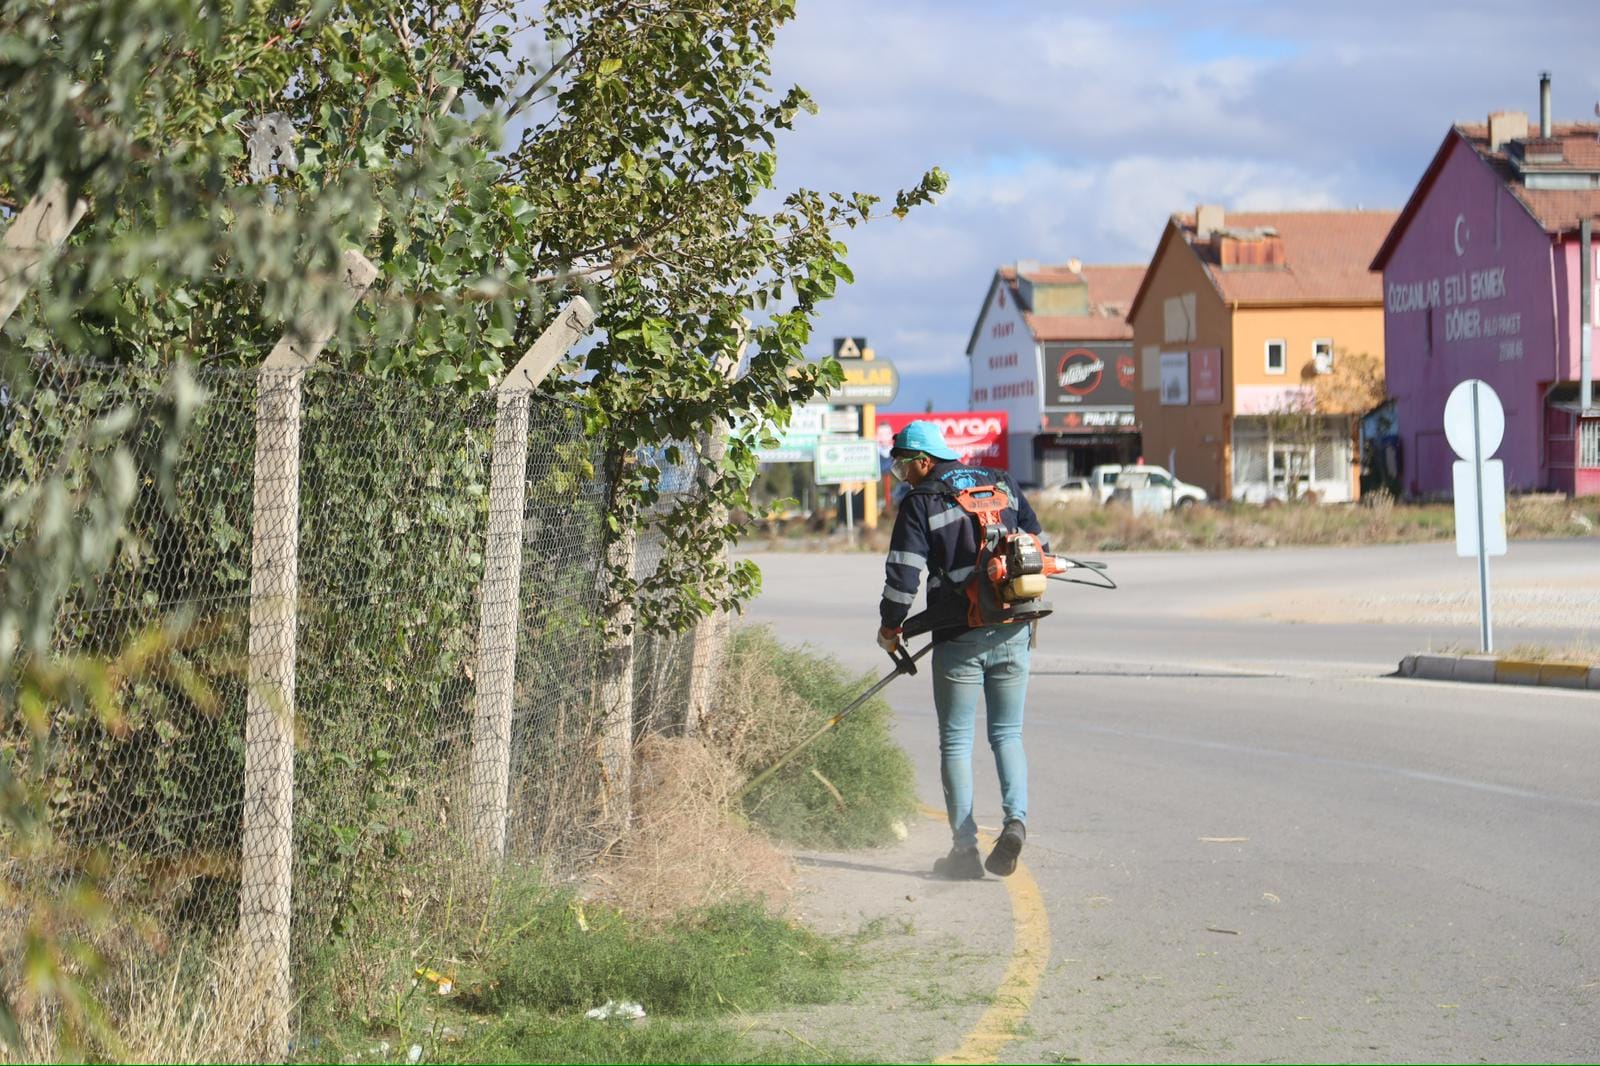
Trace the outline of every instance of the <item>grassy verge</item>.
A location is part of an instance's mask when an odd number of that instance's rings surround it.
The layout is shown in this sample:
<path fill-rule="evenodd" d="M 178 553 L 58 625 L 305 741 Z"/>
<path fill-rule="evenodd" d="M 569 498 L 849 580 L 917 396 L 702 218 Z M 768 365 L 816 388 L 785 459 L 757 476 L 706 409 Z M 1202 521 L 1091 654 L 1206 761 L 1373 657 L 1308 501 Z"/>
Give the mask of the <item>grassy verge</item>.
<path fill-rule="evenodd" d="M 1041 510 L 1041 521 L 1058 551 L 1178 550 L 1411 543 L 1449 540 L 1455 536 L 1454 510 L 1452 504 L 1403 504 L 1381 494 L 1356 505 L 1285 504 L 1265 507 L 1243 504 L 1199 505 L 1163 515 L 1134 516 L 1128 508 L 1085 505 L 1055 506 Z M 1600 531 L 1600 500 L 1528 495 L 1508 500 L 1507 535 L 1521 539 L 1587 536 Z"/>
<path fill-rule="evenodd" d="M 1578 641 L 1564 646 L 1554 646 L 1526 643 L 1517 645 L 1497 653 L 1499 658 L 1518 661 L 1554 664 L 1600 664 L 1600 646 L 1588 641 Z"/>
<path fill-rule="evenodd" d="M 674 1062 L 855 1061 L 857 1057 L 752 1020 L 761 1013 L 793 1010 L 853 996 L 854 941 L 821 937 L 786 919 L 781 912 L 794 868 L 762 830 L 820 847 L 885 843 L 912 808 L 912 768 L 889 736 L 887 707 L 879 700 L 853 717 L 754 797 L 748 809 L 756 829 L 729 815 L 733 790 L 860 691 L 834 661 L 783 646 L 764 630 L 746 630 L 738 636 L 718 706 L 707 711 L 705 737 L 650 735 L 635 750 L 631 829 L 557 887 L 527 867 L 511 867 L 491 886 L 462 856 L 433 851 L 367 872 L 363 883 L 393 890 L 358 893 L 339 934 L 297 943 L 292 1060 L 311 1062 Z M 87 1048 L 92 1059 L 138 1062 L 237 1061 L 260 1023 L 263 979 L 227 930 L 162 941 L 144 924 L 131 923 L 114 945 L 115 971 L 103 975 L 109 1036 Z M 644 1019 L 598 1020 L 584 1016 L 593 1008 L 624 1001 L 643 1005 Z M 26 1058 L 51 1061 L 75 1056 L 55 1043 L 31 1048 Z"/>
<path fill-rule="evenodd" d="M 364 1017 L 347 1017 L 316 1003 L 305 1004 L 297 1057 L 302 1061 L 345 1061 L 500 1062 L 687 1062 L 850 1061 L 850 1056 L 800 1040 L 754 1039 L 732 1020 L 748 1012 L 831 1001 L 847 993 L 846 973 L 855 960 L 849 945 L 826 939 L 770 913 L 760 902 L 739 901 L 684 915 L 663 927 L 644 924 L 622 913 L 543 886 L 524 873 L 502 883 L 491 918 L 442 949 L 440 959 L 420 968 L 425 972 L 381 1008 Z M 643 1019 L 589 1019 L 585 1012 L 608 1003 L 639 1003 L 646 1015 Z"/>
<path fill-rule="evenodd" d="M 1085 504 L 1040 506 L 1040 520 L 1058 551 L 1183 550 L 1410 543 L 1450 540 L 1454 535 L 1454 506 L 1448 503 L 1401 503 L 1379 493 L 1356 504 L 1281 504 L 1267 505 L 1220 503 L 1191 507 L 1170 514 L 1134 517 L 1127 507 L 1102 507 Z M 1600 535 L 1600 498 L 1568 499 L 1560 495 L 1512 496 L 1508 501 L 1508 535 L 1514 539 L 1568 538 Z M 854 540 L 793 526 L 780 531 L 751 531 L 745 545 L 759 550 L 828 551 L 880 554 L 887 550 L 892 511 L 877 531 L 858 530 Z"/>
<path fill-rule="evenodd" d="M 744 800 L 745 815 L 775 838 L 809 847 L 843 849 L 883 845 L 895 839 L 915 810 L 914 775 L 908 758 L 891 737 L 889 704 L 876 697 L 851 715 Z M 846 705 L 868 684 L 868 678 L 851 678 L 835 660 L 807 649 L 784 646 L 763 626 L 738 631 L 725 677 L 723 704 L 706 723 L 709 738 L 731 757 L 746 779 L 758 774 Z"/>
<path fill-rule="evenodd" d="M 850 995 L 855 943 L 817 935 L 774 912 L 771 896 L 739 895 L 761 881 L 717 866 L 729 856 L 762 857 L 726 819 L 730 789 L 768 765 L 856 695 L 865 682 L 849 678 L 835 660 L 781 644 L 765 628 L 745 627 L 737 633 L 716 705 L 706 714 L 700 739 L 647 742 L 641 749 L 635 805 L 644 839 L 624 844 L 624 861 L 600 865 L 611 905 L 547 887 L 525 873 L 509 876 L 481 906 L 460 907 L 427 947 L 422 977 L 391 971 L 377 981 L 393 991 L 355 1003 L 307 1002 L 302 1009 L 300 1057 L 309 1060 L 458 1062 L 859 1062 L 858 1053 L 822 1046 L 785 1031 L 757 1030 L 753 1015 L 839 1000 Z M 810 846 L 842 848 L 887 843 L 914 810 L 913 769 L 890 735 L 888 705 L 875 699 L 750 797 L 743 813 L 767 835 Z M 660 902 L 689 897 L 640 889 L 641 870 L 651 883 L 673 880 L 725 886 L 701 896 L 714 902 L 673 912 Z M 640 1020 L 590 1020 L 585 1012 L 609 1003 L 638 1003 L 647 1015 Z M 440 977 L 449 979 L 450 994 L 439 995 Z M 342 965 L 331 956 L 321 969 Z"/>

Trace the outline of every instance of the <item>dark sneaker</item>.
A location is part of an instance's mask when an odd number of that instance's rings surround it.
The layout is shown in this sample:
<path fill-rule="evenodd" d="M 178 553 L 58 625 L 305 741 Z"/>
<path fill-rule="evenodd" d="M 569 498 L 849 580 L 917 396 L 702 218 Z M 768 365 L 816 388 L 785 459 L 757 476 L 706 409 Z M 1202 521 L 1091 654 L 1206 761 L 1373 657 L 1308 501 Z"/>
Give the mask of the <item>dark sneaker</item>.
<path fill-rule="evenodd" d="M 989 872 L 1002 877 L 1011 875 L 1017 866 L 1018 858 L 1025 842 L 1026 832 L 1025 825 L 1021 820 L 1012 819 L 1006 821 L 994 847 L 984 862 L 984 866 Z"/>
<path fill-rule="evenodd" d="M 953 880 L 974 880 L 983 878 L 983 870 L 976 847 L 964 849 L 960 848 L 952 848 L 948 855 L 935 861 L 933 871 L 935 876 Z"/>

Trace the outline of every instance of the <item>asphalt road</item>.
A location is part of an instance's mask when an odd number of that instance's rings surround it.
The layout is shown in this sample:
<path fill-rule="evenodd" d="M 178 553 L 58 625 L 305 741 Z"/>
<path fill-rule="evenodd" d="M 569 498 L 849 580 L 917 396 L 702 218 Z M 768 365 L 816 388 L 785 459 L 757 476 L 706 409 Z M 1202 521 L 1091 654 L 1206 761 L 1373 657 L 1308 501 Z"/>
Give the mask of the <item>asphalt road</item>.
<path fill-rule="evenodd" d="M 1446 545 L 1371 548 L 1108 556 L 1119 591 L 1063 588 L 1036 650 L 1026 738 L 1033 778 L 1027 861 L 1045 896 L 1055 946 L 1026 1029 L 1001 1060 L 1268 1061 L 1593 1061 L 1600 1057 L 1600 694 L 1406 681 L 1383 676 L 1409 651 L 1477 645 L 1475 568 Z M 870 555 L 758 554 L 766 588 L 749 613 L 787 639 L 811 643 L 863 671 L 887 665 L 872 641 L 882 561 Z M 1499 645 L 1600 643 L 1600 542 L 1516 543 L 1493 572 L 1506 604 Z M 938 806 L 937 745 L 926 679 L 890 686 L 899 737 L 917 762 L 922 799 Z M 991 760 L 981 747 L 976 760 L 980 824 L 1000 822 Z M 988 885 L 950 886 L 984 908 L 997 905 Z M 855 893 L 896 892 L 867 878 Z"/>

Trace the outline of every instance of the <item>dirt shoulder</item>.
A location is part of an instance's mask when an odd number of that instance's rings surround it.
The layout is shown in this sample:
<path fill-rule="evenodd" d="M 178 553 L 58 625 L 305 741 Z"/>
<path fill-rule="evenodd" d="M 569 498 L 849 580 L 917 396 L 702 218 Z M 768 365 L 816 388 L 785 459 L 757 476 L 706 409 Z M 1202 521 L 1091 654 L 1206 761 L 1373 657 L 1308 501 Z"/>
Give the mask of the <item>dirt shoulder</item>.
<path fill-rule="evenodd" d="M 764 1015 L 755 1020 L 755 1031 L 857 1051 L 865 1059 L 926 1063 L 956 1050 L 993 1002 L 1010 962 L 1013 937 L 1012 911 L 1004 881 L 991 877 L 979 882 L 952 882 L 934 878 L 929 871 L 933 859 L 948 849 L 948 831 L 941 822 L 919 816 L 909 828 L 908 839 L 892 847 L 845 852 L 795 852 L 799 883 L 789 913 L 818 932 L 849 937 L 858 944 L 861 960 L 852 997 L 840 1002 Z"/>

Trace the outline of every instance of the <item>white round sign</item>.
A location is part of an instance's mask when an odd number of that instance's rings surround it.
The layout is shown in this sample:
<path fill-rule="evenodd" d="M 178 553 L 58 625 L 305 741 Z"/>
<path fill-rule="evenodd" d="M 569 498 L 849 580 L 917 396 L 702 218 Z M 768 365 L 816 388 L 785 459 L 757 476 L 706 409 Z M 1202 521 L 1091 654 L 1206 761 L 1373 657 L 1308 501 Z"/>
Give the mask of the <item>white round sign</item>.
<path fill-rule="evenodd" d="M 1505 425 L 1504 411 L 1498 396 L 1488 384 L 1478 379 L 1469 379 L 1458 384 L 1449 395 L 1444 410 L 1444 429 L 1448 442 L 1459 458 L 1470 461 L 1476 458 L 1489 459 L 1503 440 Z M 1474 394 L 1476 394 L 1476 429 L 1474 414 Z M 1473 444 L 1476 436 L 1478 447 Z"/>

